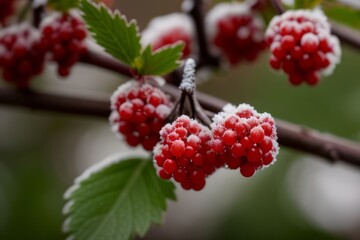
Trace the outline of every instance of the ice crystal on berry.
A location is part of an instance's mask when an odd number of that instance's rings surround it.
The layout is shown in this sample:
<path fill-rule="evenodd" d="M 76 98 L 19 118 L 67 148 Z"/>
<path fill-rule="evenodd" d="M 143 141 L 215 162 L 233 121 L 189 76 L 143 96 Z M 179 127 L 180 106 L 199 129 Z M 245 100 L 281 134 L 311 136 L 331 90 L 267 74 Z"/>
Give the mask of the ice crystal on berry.
<path fill-rule="evenodd" d="M 132 81 L 120 86 L 114 93 L 111 98 L 111 106 L 112 112 L 110 117 L 110 121 L 113 131 L 125 137 L 125 139 L 129 145 L 134 147 L 141 144 L 145 150 L 151 151 L 160 139 L 159 132 L 164 125 L 167 117 L 170 112 L 172 104 L 167 96 L 159 89 L 148 84 L 144 84 Z"/>
<path fill-rule="evenodd" d="M 178 13 L 174 13 L 168 15 L 157 17 L 152 20 L 142 34 L 142 44 L 146 45 L 150 44 L 154 50 L 158 49 L 165 46 L 177 43 L 178 42 L 183 42 L 185 45 L 183 52 L 182 58 L 188 57 L 194 50 L 194 29 L 193 24 L 190 18 L 185 14 Z"/>
<path fill-rule="evenodd" d="M 278 153 L 277 133 L 274 120 L 269 113 L 259 114 L 252 106 L 245 104 L 240 104 L 237 108 L 228 104 L 222 112 L 214 116 L 212 126 L 213 139 L 211 144 L 214 151 L 218 154 L 219 162 L 231 169 L 236 169 L 240 168 L 240 172 L 243 176 L 248 177 L 252 176 L 256 171 L 265 167 L 274 162 Z"/>
<path fill-rule="evenodd" d="M 331 74 L 336 64 L 340 61 L 341 51 L 338 38 L 330 34 L 330 26 L 324 14 L 319 11 L 298 10 L 296 11 L 288 11 L 283 14 L 272 19 L 266 32 L 266 40 L 270 47 L 271 55 L 269 63 L 273 69 L 282 70 L 287 74 L 290 82 L 294 85 L 298 85 L 305 82 L 311 85 L 316 85 L 320 80 L 320 75 L 327 75 Z"/>

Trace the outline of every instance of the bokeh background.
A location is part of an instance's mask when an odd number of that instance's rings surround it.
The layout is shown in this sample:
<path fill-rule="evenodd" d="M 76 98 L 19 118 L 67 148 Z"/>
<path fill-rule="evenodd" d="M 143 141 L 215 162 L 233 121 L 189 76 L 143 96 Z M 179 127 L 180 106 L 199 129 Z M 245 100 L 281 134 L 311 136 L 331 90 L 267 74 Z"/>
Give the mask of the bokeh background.
<path fill-rule="evenodd" d="M 340 163 L 330 164 L 323 160 L 281 147 L 277 163 L 265 171 L 260 172 L 250 179 L 243 178 L 237 172 L 222 170 L 210 178 L 205 189 L 200 192 L 177 190 L 178 202 L 169 202 L 169 210 L 164 217 L 164 225 L 152 227 L 145 239 L 314 239 L 360 239 L 360 169 Z M 51 113 L 0 105 L 0 239 L 13 240 L 53 240 L 66 238 L 61 232 L 61 226 L 64 219 L 61 212 L 64 204 L 63 193 L 72 183 L 74 178 L 80 174 L 88 167 L 111 154 L 130 150 L 113 135 L 106 119 Z M 242 63 L 238 68 L 212 75 L 209 81 L 200 85 L 199 89 L 237 104 L 247 102 L 261 112 L 266 111 L 279 118 L 359 141 L 360 137 L 360 55 L 358 50 L 344 45 L 342 60 L 332 76 L 323 79 L 320 85 L 313 88 L 308 86 L 294 87 L 288 84 L 285 76 L 271 71 L 267 65 L 268 52 L 263 53 L 254 64 Z M 80 95 L 109 95 L 125 78 L 104 70 L 79 64 L 69 79 L 59 80 L 54 73 L 54 67 L 49 66 L 44 74 L 34 81 L 35 88 Z M 182 1 L 146 0 L 124 0 L 116 2 L 116 6 L 130 19 L 136 19 L 143 30 L 153 17 L 180 10 Z"/>

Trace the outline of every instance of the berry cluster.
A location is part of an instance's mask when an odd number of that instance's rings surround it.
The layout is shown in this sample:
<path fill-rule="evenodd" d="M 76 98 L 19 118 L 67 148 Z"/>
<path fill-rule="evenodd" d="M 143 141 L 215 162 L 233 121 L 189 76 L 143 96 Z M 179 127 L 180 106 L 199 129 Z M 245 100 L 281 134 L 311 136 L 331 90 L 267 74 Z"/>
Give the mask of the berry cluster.
<path fill-rule="evenodd" d="M 15 5 L 16 1 L 14 0 L 11 1 L 7 0 L 0 0 L 0 24 L 5 24 L 9 16 L 13 15 L 13 14 L 15 10 Z"/>
<path fill-rule="evenodd" d="M 282 69 L 289 77 L 289 81 L 294 85 L 298 85 L 305 81 L 310 85 L 314 85 L 318 83 L 320 79 L 320 74 L 326 75 L 330 74 L 339 60 L 341 53 L 338 39 L 330 33 L 330 27 L 325 16 L 319 11 L 315 12 L 304 10 L 299 10 L 295 11 L 288 11 L 280 16 L 277 16 L 272 19 L 266 32 L 266 40 L 270 47 L 271 51 L 270 63 L 271 67 L 277 70 Z"/>
<path fill-rule="evenodd" d="M 15 84 L 19 87 L 27 87 L 33 76 L 40 74 L 44 67 L 45 51 L 40 42 L 40 36 L 37 30 L 36 30 L 27 24 L 22 24 L 20 25 L 14 25 L 1 31 L 0 36 L 0 70 L 2 70 L 2 76 L 4 80 Z"/>
<path fill-rule="evenodd" d="M 134 147 L 141 144 L 145 150 L 151 151 L 160 139 L 159 133 L 161 129 L 165 124 L 166 119 L 170 112 L 172 104 L 166 95 L 159 89 L 147 84 L 142 84 L 134 81 L 121 85 L 118 89 L 112 96 L 111 101 L 111 105 L 112 113 L 110 117 L 110 121 L 113 126 L 113 131 L 124 135 L 126 140 L 129 145 Z"/>
<path fill-rule="evenodd" d="M 191 120 L 188 116 L 182 115 L 171 124 L 167 124 L 160 132 L 161 138 L 161 142 L 154 148 L 154 156 L 155 162 L 160 169 L 159 174 L 161 178 L 166 179 L 172 178 L 177 182 L 181 183 L 182 187 L 187 190 L 192 189 L 198 191 L 204 188 L 206 181 L 206 177 L 213 173 L 216 167 L 216 158 L 215 154 L 212 150 L 210 142 L 212 138 L 210 130 L 199 123 L 195 120 Z"/>
<path fill-rule="evenodd" d="M 221 162 L 231 169 L 236 169 L 240 168 L 240 172 L 243 176 L 248 177 L 252 176 L 256 171 L 270 164 L 274 161 L 278 151 L 277 136 L 275 124 L 274 120 L 271 115 L 266 113 L 260 114 L 252 107 L 246 104 L 241 104 L 236 108 L 233 106 L 229 105 L 224 108 L 224 111 L 214 116 L 212 127 L 213 138 L 212 145 L 213 150 L 217 153 Z"/>
<path fill-rule="evenodd" d="M 251 8 L 248 3 L 222 3 L 215 6 L 209 13 L 206 18 L 207 30 L 211 44 L 214 46 L 214 51 L 220 52 L 225 57 L 229 63 L 233 65 L 238 63 L 242 60 L 252 61 L 256 59 L 259 52 L 266 48 L 266 44 L 264 40 L 263 25 L 263 21 Z"/>
<path fill-rule="evenodd" d="M 85 25 L 81 19 L 73 15 L 67 14 L 62 15 L 55 15 L 48 18 L 44 20 L 41 26 L 42 36 L 42 43 L 51 54 L 52 59 L 58 64 L 58 74 L 63 77 L 70 75 L 70 69 L 79 59 L 81 55 L 86 51 L 86 47 L 83 40 L 87 37 L 87 31 Z"/>
<path fill-rule="evenodd" d="M 144 45 L 150 44 L 154 50 L 158 49 L 162 47 L 177 43 L 178 42 L 183 42 L 185 45 L 183 51 L 182 59 L 188 57 L 193 51 L 193 44 L 194 34 L 193 25 L 191 21 L 187 15 L 178 13 L 173 13 L 175 14 L 171 14 L 155 18 L 149 24 L 146 30 L 142 34 L 142 41 Z"/>
<path fill-rule="evenodd" d="M 160 169 L 159 174 L 162 179 L 173 179 L 180 184 L 186 190 L 193 189 L 199 191 L 205 186 L 206 178 L 219 168 L 224 167 L 231 169 L 236 169 L 240 168 L 240 173 L 245 177 L 251 177 L 256 171 L 268 166 L 274 162 L 278 151 L 277 134 L 274 120 L 271 115 L 266 113 L 260 114 L 252 107 L 246 104 L 241 104 L 237 108 L 231 105 L 226 106 L 223 111 L 214 116 L 213 122 L 211 126 L 211 130 L 197 122 L 184 115 L 178 118 L 171 124 L 165 125 L 160 132 L 161 140 L 154 149 L 154 161 Z"/>

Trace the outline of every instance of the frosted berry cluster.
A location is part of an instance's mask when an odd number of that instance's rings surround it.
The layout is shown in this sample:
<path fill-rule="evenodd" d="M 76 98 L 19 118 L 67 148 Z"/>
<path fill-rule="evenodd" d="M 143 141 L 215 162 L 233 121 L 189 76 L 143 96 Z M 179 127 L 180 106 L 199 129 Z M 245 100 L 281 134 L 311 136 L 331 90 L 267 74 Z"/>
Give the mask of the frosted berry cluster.
<path fill-rule="evenodd" d="M 159 174 L 161 178 L 166 179 L 172 178 L 177 182 L 186 190 L 192 189 L 198 191 L 204 188 L 207 176 L 211 175 L 215 171 L 216 165 L 216 158 L 215 154 L 212 150 L 210 142 L 212 138 L 210 130 L 195 120 L 190 119 L 188 116 L 182 115 L 175 120 L 172 124 L 168 124 L 160 131 L 161 140 L 154 150 L 154 157 L 156 165 L 160 168 Z"/>
<path fill-rule="evenodd" d="M 252 61 L 256 59 L 260 51 L 264 50 L 266 48 L 266 44 L 264 40 L 263 20 L 253 11 L 251 9 L 248 3 L 222 3 L 215 6 L 208 14 L 206 18 L 207 31 L 210 43 L 213 45 L 214 51 L 219 52 L 232 65 L 236 64 L 243 60 Z"/>
<path fill-rule="evenodd" d="M 0 24 L 5 24 L 9 16 L 13 15 L 15 10 L 15 5 L 16 1 L 14 0 L 8 1 L 10 0 L 0 0 Z"/>
<path fill-rule="evenodd" d="M 132 81 L 120 86 L 117 91 L 115 91 L 111 98 L 111 106 L 112 112 L 110 119 L 113 131 L 124 136 L 128 144 L 134 147 L 141 144 L 145 150 L 151 151 L 160 139 L 159 133 L 161 129 L 165 124 L 166 119 L 170 112 L 172 104 L 167 96 L 159 89 L 148 84 L 143 84 Z"/>
<path fill-rule="evenodd" d="M 294 85 L 298 85 L 305 82 L 311 85 L 316 85 L 320 79 L 320 75 L 330 75 L 335 66 L 340 61 L 341 52 L 338 39 L 330 33 L 330 27 L 325 16 L 319 11 L 298 10 L 296 11 L 288 11 L 283 14 L 272 19 L 266 32 L 266 40 L 270 47 L 271 53 L 270 64 L 273 69 L 279 70 L 283 70 L 288 76 L 289 81 Z"/>
<path fill-rule="evenodd" d="M 23 24 L 19 25 L 14 25 L 8 28 L 1 30 L 0 35 L 0 70 L 2 73 L 2 77 L 5 81 L 14 83 L 19 87 L 26 87 L 33 77 L 41 73 L 44 67 L 45 51 L 40 42 L 40 35 L 38 31 L 27 24 Z"/>
<path fill-rule="evenodd" d="M 51 54 L 51 59 L 58 64 L 58 74 L 63 77 L 68 76 L 70 72 L 71 67 L 77 62 L 82 54 L 86 52 L 86 48 L 84 40 L 87 36 L 87 31 L 84 22 L 78 17 L 74 15 L 70 14 L 66 14 L 58 15 L 56 14 L 44 20 L 41 26 L 42 36 L 42 43 L 47 49 Z"/>
<path fill-rule="evenodd" d="M 252 106 L 245 104 L 240 104 L 237 108 L 231 105 L 227 105 L 224 109 L 224 111 L 214 116 L 213 122 L 211 126 L 213 135 L 212 148 L 217 154 L 221 162 L 231 169 L 236 169 L 240 168 L 240 173 L 246 177 L 250 177 L 258 170 L 274 162 L 278 151 L 277 134 L 274 120 L 270 114 L 265 113 L 259 114 Z"/>
<path fill-rule="evenodd" d="M 190 18 L 185 14 L 178 13 L 174 13 L 168 15 L 157 17 L 152 20 L 142 34 L 142 42 L 144 46 L 150 44 L 154 50 L 179 42 L 183 42 L 185 45 L 183 51 L 182 59 L 188 57 L 194 50 L 193 42 L 194 40 L 194 30 L 192 22 Z"/>

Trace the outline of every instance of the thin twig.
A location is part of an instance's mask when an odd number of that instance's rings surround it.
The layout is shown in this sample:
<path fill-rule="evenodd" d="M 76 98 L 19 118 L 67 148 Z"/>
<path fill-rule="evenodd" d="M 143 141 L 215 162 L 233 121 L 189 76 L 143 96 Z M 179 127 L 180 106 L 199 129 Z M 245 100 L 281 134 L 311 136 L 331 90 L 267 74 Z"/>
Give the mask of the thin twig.
<path fill-rule="evenodd" d="M 188 13 L 192 18 L 195 26 L 196 32 L 197 45 L 199 49 L 199 55 L 198 53 L 199 58 L 197 62 L 197 68 L 200 68 L 204 66 L 217 67 L 221 64 L 219 58 L 215 56 L 210 52 L 208 43 L 205 30 L 204 15 L 204 0 L 193 0 L 192 8 L 188 9 L 187 8 Z"/>
<path fill-rule="evenodd" d="M 300 126 L 286 122 L 282 120 L 276 119 L 278 138 L 279 143 L 283 146 L 319 156 L 332 161 L 340 161 L 352 164 L 360 167 L 360 144 L 335 136 L 325 133 L 321 133 L 316 130 L 309 128 L 305 130 Z M 83 98 L 70 96 L 66 96 L 58 94 L 50 94 L 35 92 L 20 92 L 14 89 L 4 88 L 0 88 L 0 103 L 15 106 L 20 106 L 36 110 L 44 110 L 54 112 L 76 114 L 108 118 L 110 111 L 110 103 L 108 98 Z M 216 112 L 220 111 L 226 102 L 220 99 L 201 93 L 198 97 L 203 107 L 205 98 L 209 106 L 211 104 L 213 109 L 216 109 Z M 177 88 L 173 86 L 167 85 L 167 89 L 171 89 L 178 92 Z M 214 113 L 212 110 L 209 116 Z"/>

